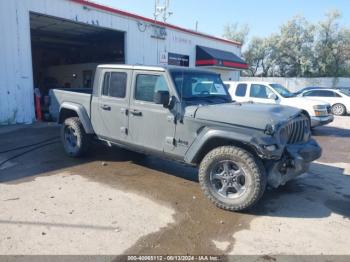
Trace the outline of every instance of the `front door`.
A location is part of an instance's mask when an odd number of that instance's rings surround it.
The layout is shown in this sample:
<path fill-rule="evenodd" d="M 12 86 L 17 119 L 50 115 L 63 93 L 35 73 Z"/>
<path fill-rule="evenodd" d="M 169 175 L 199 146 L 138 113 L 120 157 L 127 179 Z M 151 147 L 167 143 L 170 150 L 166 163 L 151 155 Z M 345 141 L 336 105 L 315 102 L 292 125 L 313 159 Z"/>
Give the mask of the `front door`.
<path fill-rule="evenodd" d="M 106 69 L 102 71 L 100 83 L 103 87 L 99 90 L 99 94 L 94 94 L 92 104 L 92 116 L 94 124 L 95 133 L 100 137 L 109 140 L 120 141 L 124 141 L 128 133 L 128 118 L 129 96 L 129 88 L 131 79 L 131 71 L 114 69 Z"/>
<path fill-rule="evenodd" d="M 163 107 L 163 105 L 153 103 L 154 94 L 158 91 L 169 91 L 169 83 L 165 74 L 153 72 L 134 71 L 133 80 L 133 93 L 130 99 L 130 106 L 129 127 L 130 133 L 129 137 L 129 142 L 139 146 L 159 152 L 162 151 L 169 152 L 174 149 L 174 141 L 175 129 L 174 116 L 169 109 Z"/>
<path fill-rule="evenodd" d="M 274 94 L 272 90 L 266 86 L 265 85 L 257 84 L 251 84 L 250 89 L 249 97 L 249 101 L 257 103 L 260 103 L 275 104 L 277 100 L 269 98 L 269 95 Z"/>

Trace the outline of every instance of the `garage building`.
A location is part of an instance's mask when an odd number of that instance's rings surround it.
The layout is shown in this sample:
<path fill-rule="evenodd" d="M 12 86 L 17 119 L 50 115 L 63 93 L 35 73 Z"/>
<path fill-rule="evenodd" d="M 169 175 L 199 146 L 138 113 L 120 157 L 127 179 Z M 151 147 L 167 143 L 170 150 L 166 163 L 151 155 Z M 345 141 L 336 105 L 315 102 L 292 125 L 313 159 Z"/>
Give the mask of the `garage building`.
<path fill-rule="evenodd" d="M 203 67 L 219 72 L 224 80 L 238 80 L 240 70 L 247 68 L 247 64 L 240 58 L 241 46 L 239 42 L 231 41 L 190 30 L 91 2 L 82 0 L 13 0 L 9 1 L 0 1 L 0 56 L 0 124 L 31 123 L 35 120 L 34 89 L 38 88 L 43 95 L 53 88 L 91 88 L 95 69 L 98 64 L 105 63 L 151 65 L 168 65 L 190 67 Z"/>

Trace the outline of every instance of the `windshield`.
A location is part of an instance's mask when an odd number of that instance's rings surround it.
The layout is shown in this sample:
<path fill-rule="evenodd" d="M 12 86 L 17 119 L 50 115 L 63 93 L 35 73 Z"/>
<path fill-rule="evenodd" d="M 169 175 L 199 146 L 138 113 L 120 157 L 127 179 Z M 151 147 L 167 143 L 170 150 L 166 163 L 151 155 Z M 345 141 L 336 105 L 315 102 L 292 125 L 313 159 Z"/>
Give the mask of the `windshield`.
<path fill-rule="evenodd" d="M 270 84 L 271 87 L 276 91 L 283 97 L 286 98 L 293 97 L 296 95 L 292 93 L 288 90 L 288 89 L 283 86 L 279 84 Z"/>
<path fill-rule="evenodd" d="M 216 100 L 220 100 L 223 102 L 233 102 L 228 92 L 226 87 L 218 74 L 201 72 L 189 71 L 190 72 L 182 71 L 172 71 L 171 75 L 176 88 L 179 95 L 183 100 L 203 100 L 207 101 L 209 100 L 215 102 Z"/>

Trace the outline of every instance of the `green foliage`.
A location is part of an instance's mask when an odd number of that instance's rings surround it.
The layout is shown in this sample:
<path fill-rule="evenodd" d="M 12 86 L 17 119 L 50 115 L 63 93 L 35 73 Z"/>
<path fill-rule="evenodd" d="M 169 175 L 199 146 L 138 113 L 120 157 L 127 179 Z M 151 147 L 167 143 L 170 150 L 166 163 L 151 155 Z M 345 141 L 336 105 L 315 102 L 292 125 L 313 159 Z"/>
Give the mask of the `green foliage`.
<path fill-rule="evenodd" d="M 255 37 L 251 39 L 243 55 L 245 59 L 250 66 L 249 70 L 251 75 L 296 77 L 325 76 L 333 77 L 346 76 L 350 76 L 350 29 L 340 26 L 338 22 L 341 14 L 335 10 L 327 13 L 324 20 L 315 25 L 308 22 L 303 16 L 296 16 L 282 25 L 278 33 L 269 36 L 265 38 L 259 38 Z"/>
<path fill-rule="evenodd" d="M 317 74 L 320 76 L 326 76 L 330 75 L 339 76 L 349 73 L 349 62 L 350 58 L 349 54 L 350 44 L 350 32 L 348 28 L 341 28 L 338 22 L 340 15 L 339 11 L 334 10 L 327 13 L 325 20 L 319 23 L 318 28 L 319 28 L 317 38 L 318 38 L 315 47 L 315 62 L 317 66 Z"/>
<path fill-rule="evenodd" d="M 274 50 L 274 46 L 271 39 L 265 39 L 256 37 L 251 40 L 247 49 L 243 55 L 245 58 L 246 62 L 250 65 L 249 69 L 250 73 L 254 76 L 259 72 L 259 68 L 262 72 L 261 73 L 262 76 L 267 76 L 273 64 L 271 63 Z"/>
<path fill-rule="evenodd" d="M 242 43 L 243 44 L 244 44 L 246 40 L 250 30 L 248 25 L 239 25 L 238 23 L 234 23 L 232 24 L 226 24 L 224 28 L 224 32 L 223 37 L 230 40 L 234 40 Z"/>

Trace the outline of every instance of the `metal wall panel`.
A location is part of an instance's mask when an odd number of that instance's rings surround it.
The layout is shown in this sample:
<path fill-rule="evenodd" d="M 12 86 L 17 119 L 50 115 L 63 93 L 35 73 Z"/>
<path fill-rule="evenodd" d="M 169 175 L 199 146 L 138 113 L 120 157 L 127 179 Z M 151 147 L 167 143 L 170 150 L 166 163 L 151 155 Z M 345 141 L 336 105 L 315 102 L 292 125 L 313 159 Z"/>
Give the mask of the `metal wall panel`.
<path fill-rule="evenodd" d="M 87 24 L 126 32 L 126 63 L 152 65 L 159 64 L 159 56 L 161 52 L 169 52 L 190 55 L 190 66 L 195 67 L 195 45 L 201 45 L 233 52 L 240 55 L 240 47 L 230 44 L 173 29 L 166 28 L 167 35 L 165 40 L 156 39 L 152 37 L 152 27 L 147 23 L 142 25 L 135 19 L 88 7 L 66 0 L 14 0 L 8 1 L 0 0 L 0 30 L 2 34 L 0 41 L 0 124 L 31 123 L 34 119 L 32 62 L 31 53 L 29 12 L 34 12 L 44 14 Z M 224 79 L 239 80 L 239 71 L 219 70 Z"/>
<path fill-rule="evenodd" d="M 28 13 L 23 10 L 19 1 L 0 1 L 0 20 L 2 36 L 0 38 L 0 115 L 0 124 L 31 123 L 34 118 L 34 114 L 31 63 L 31 56 L 29 34 L 29 18 Z"/>

